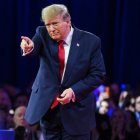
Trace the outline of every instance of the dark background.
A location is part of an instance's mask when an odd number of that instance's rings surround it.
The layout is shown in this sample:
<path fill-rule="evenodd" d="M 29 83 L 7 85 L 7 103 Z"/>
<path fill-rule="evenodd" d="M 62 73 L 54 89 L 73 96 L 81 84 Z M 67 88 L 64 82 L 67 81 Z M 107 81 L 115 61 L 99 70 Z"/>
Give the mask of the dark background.
<path fill-rule="evenodd" d="M 22 34 L 31 38 L 35 32 L 36 27 L 43 24 L 40 19 L 41 15 L 41 10 L 46 6 L 53 3 L 61 3 L 65 4 L 68 8 L 72 18 L 72 22 L 76 27 L 93 33 L 100 37 L 102 41 L 102 50 L 104 57 L 107 73 L 109 83 L 110 82 L 115 82 L 119 84 L 124 83 L 129 84 L 134 87 L 140 83 L 140 0 L 3 0 L 0 4 L 0 69 L 0 84 L 2 85 L 6 83 L 11 84 L 17 87 L 25 88 L 31 84 L 37 72 L 38 68 L 38 59 L 31 57 L 22 57 L 20 51 L 20 38 Z"/>

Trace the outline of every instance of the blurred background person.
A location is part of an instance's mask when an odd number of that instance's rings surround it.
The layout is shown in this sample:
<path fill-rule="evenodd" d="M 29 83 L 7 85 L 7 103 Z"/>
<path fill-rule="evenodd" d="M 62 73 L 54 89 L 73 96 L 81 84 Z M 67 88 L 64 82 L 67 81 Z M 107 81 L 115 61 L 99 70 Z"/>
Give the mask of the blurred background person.
<path fill-rule="evenodd" d="M 0 130 L 5 129 L 7 129 L 7 116 L 8 112 L 6 107 L 2 106 L 0 106 Z"/>
<path fill-rule="evenodd" d="M 12 103 L 10 98 L 7 92 L 2 88 L 0 90 L 0 106 L 4 106 L 4 107 L 8 109 L 6 110 L 10 110 L 12 107 Z"/>
<path fill-rule="evenodd" d="M 14 127 L 15 133 L 15 140 L 40 140 L 40 136 L 38 136 L 38 131 L 37 133 L 36 127 L 31 127 L 24 118 L 25 113 L 26 111 L 26 107 L 24 106 L 20 106 L 16 108 L 13 119 L 14 120 L 15 128 Z"/>
<path fill-rule="evenodd" d="M 129 121 L 133 122 L 130 120 L 132 119 L 128 117 L 131 117 L 127 115 L 126 111 L 123 110 L 118 108 L 119 109 L 114 110 L 111 118 L 111 140 L 138 140 L 140 139 L 139 134 L 140 130 L 135 127 L 136 129 L 132 131 L 133 130 L 129 128 L 131 128 L 130 125 Z"/>
<path fill-rule="evenodd" d="M 116 83 L 112 83 L 110 86 L 110 96 L 114 102 L 114 103 L 117 107 L 118 105 L 120 94 L 120 89 L 118 84 Z"/>
<path fill-rule="evenodd" d="M 100 104 L 100 105 L 97 111 L 96 112 L 96 126 L 99 137 L 99 140 L 110 140 L 111 134 L 110 123 L 110 119 L 108 115 L 109 110 L 110 106 L 109 103 L 109 99 L 105 99 L 101 101 Z"/>
<path fill-rule="evenodd" d="M 26 108 L 29 100 L 29 96 L 26 92 L 22 91 L 18 93 L 17 94 L 14 98 L 13 103 L 13 107 L 14 109 L 20 106 L 26 106 Z"/>
<path fill-rule="evenodd" d="M 137 122 L 140 128 L 140 95 L 139 95 L 135 97 L 135 115 Z"/>

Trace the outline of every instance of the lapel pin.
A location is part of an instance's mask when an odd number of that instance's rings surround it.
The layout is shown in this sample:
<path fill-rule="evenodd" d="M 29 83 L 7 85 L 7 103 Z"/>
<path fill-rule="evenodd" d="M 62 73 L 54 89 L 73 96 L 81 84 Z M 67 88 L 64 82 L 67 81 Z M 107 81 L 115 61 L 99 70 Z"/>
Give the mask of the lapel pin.
<path fill-rule="evenodd" d="M 81 44 L 77 43 L 77 47 L 81 46 L 79 45 Z"/>

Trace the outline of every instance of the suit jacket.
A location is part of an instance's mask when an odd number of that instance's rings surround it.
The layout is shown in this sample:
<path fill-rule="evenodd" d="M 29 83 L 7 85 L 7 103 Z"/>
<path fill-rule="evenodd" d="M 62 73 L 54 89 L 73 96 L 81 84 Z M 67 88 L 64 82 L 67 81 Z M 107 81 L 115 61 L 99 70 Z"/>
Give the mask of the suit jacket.
<path fill-rule="evenodd" d="M 44 115 L 50 107 L 54 98 L 55 98 L 57 94 L 62 92 L 66 89 L 70 87 L 72 88 L 75 94 L 76 98 L 76 102 L 71 102 L 65 105 L 60 105 L 60 111 L 63 125 L 67 131 L 71 134 L 82 134 L 86 133 L 95 126 L 95 119 L 94 115 L 95 111 L 95 102 L 94 97 L 92 93 L 93 89 L 100 85 L 103 81 L 103 77 L 105 73 L 104 63 L 101 51 L 101 43 L 99 37 L 91 33 L 74 28 L 74 32 L 73 35 L 69 54 L 64 77 L 62 84 L 60 78 L 60 73 L 58 56 L 57 51 L 58 53 L 58 46 L 57 42 L 50 37 L 45 27 L 41 26 L 36 29 L 36 33 L 33 38 L 34 46 L 35 44 L 32 54 L 39 56 L 40 60 L 40 66 L 35 80 L 32 87 L 32 91 L 27 110 L 25 117 L 27 121 L 31 124 L 38 122 Z"/>

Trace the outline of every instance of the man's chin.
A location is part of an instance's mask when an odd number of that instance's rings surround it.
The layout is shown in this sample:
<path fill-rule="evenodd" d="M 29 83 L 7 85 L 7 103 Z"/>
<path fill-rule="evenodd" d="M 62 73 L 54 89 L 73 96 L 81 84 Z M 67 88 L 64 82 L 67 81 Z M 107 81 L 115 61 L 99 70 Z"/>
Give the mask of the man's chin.
<path fill-rule="evenodd" d="M 60 39 L 56 37 L 53 37 L 51 38 L 57 41 L 61 40 Z"/>
<path fill-rule="evenodd" d="M 60 36 L 55 35 L 51 35 L 51 38 L 55 40 L 60 40 Z"/>

